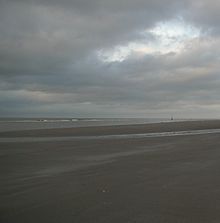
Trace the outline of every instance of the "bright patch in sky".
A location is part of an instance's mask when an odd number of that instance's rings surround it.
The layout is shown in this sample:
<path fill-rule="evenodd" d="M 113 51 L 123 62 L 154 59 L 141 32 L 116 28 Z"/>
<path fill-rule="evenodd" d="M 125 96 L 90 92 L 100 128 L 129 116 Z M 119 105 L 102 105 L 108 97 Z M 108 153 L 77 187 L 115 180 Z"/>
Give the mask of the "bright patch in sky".
<path fill-rule="evenodd" d="M 176 52 L 177 51 L 181 50 L 185 43 L 190 40 L 196 38 L 200 36 L 200 30 L 190 25 L 185 23 L 184 21 L 179 20 L 177 21 L 173 21 L 164 23 L 160 23 L 155 27 L 149 31 L 151 33 L 155 36 L 156 40 L 156 44 L 153 44 L 155 49 L 157 49 L 163 53 L 164 52 L 166 53 L 172 51 Z"/>
<path fill-rule="evenodd" d="M 153 36 L 153 40 L 144 40 L 140 42 L 136 41 L 137 42 L 131 42 L 126 45 L 122 46 L 117 46 L 112 49 L 108 50 L 98 50 L 98 56 L 102 61 L 107 62 L 112 62 L 116 61 L 120 62 L 126 59 L 129 55 L 133 54 L 138 57 L 139 56 L 143 56 L 147 54 L 163 54 L 171 52 L 179 52 L 184 46 L 187 42 L 191 40 L 200 36 L 200 30 L 193 26 L 188 24 L 181 20 L 174 20 L 166 22 L 158 23 L 154 28 L 142 32 L 143 35 L 151 34 Z"/>

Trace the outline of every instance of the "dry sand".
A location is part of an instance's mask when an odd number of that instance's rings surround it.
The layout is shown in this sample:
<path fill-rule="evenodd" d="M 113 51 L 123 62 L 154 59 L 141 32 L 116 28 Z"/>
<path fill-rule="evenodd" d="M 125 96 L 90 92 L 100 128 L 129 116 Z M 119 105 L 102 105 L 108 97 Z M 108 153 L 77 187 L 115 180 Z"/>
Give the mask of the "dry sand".
<path fill-rule="evenodd" d="M 0 143 L 0 222 L 5 223 L 70 223 L 127 223 L 131 222 L 142 223 L 177 223 L 181 222 L 204 223 L 220 222 L 220 134 L 205 134 L 203 135 L 166 137 L 135 139 L 118 139 L 68 140 L 56 142 L 46 142 Z M 188 122 L 109 127 L 95 127 L 72 129 L 38 130 L 7 133 L 1 133 L 0 137 L 39 136 L 97 135 L 173 131 L 193 129 L 205 129 L 220 128 L 220 121 L 202 121 L 198 122 Z"/>

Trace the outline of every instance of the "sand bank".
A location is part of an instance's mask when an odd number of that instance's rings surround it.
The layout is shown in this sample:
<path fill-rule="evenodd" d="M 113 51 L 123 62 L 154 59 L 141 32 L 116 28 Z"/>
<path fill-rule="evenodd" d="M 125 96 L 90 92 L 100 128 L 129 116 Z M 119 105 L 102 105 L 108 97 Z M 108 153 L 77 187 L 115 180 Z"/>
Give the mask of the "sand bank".
<path fill-rule="evenodd" d="M 33 223 L 46 222 L 53 222 L 108 223 L 113 222 L 120 223 L 135 222 L 143 223 L 147 222 L 154 223 L 166 222 L 173 223 L 179 222 L 208 223 L 220 222 L 220 179 L 219 175 L 220 163 L 220 133 L 210 134 L 151 138 L 138 138 L 95 140 L 74 140 L 38 142 L 15 142 L 0 143 L 0 201 L 0 222 Z M 22 136 L 62 136 L 135 133 L 197 129 L 208 129 L 220 128 L 219 120 L 198 122 L 166 123 L 145 125 L 110 127 L 105 127 L 35 131 L 16 133 L 12 133 L 11 137 Z"/>

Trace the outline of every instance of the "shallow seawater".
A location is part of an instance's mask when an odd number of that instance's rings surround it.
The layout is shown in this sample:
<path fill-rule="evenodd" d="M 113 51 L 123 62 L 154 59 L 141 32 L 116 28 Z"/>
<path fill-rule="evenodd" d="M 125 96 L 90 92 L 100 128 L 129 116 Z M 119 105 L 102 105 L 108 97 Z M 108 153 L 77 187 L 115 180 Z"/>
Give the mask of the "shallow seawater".
<path fill-rule="evenodd" d="M 147 138 L 164 137 L 183 136 L 198 135 L 209 134 L 213 134 L 220 133 L 220 129 L 205 129 L 203 130 L 195 130 L 181 131 L 167 132 L 149 133 L 129 134 L 108 135 L 87 136 L 68 136 L 62 137 L 64 136 L 58 137 L 18 137 L 10 138 L 12 137 L 6 138 L 0 138 L 0 142 L 47 142 L 54 141 L 52 142 L 59 141 L 67 141 L 78 140 L 76 141 L 83 140 L 92 140 L 119 139 L 134 139 Z"/>
<path fill-rule="evenodd" d="M 0 121 L 0 132 L 9 131 L 25 130 L 34 129 L 41 129 L 62 128 L 80 127 L 97 126 L 103 126 L 120 125 L 139 124 L 152 123 L 165 122 L 169 122 L 170 120 L 171 119 L 149 118 L 107 118 L 101 119 L 103 118 L 95 119 L 81 119 L 71 118 L 53 119 L 41 118 L 33 119 L 35 118 L 30 119 L 26 118 L 21 119 L 21 118 L 5 119 L 1 118 Z M 174 120 L 177 121 L 181 121 L 179 120 Z"/>

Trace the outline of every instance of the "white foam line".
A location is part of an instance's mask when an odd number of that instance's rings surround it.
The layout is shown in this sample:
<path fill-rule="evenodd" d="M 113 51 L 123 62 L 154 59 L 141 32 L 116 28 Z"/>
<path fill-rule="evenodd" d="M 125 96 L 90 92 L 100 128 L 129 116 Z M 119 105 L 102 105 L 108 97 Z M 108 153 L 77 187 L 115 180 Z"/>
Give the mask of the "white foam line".
<path fill-rule="evenodd" d="M 166 137 L 179 136 L 195 135 L 208 134 L 220 133 L 220 129 L 206 129 L 204 130 L 198 130 L 178 131 L 169 132 L 151 133 L 130 134 L 106 135 L 92 136 L 77 136 L 57 137 L 24 137 L 4 138 L 0 138 L 0 142 L 38 142 L 57 141 L 78 140 L 83 140 L 104 139 L 123 139 L 136 138 L 134 139 L 143 138 Z"/>

